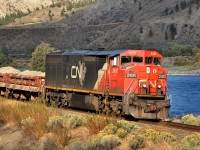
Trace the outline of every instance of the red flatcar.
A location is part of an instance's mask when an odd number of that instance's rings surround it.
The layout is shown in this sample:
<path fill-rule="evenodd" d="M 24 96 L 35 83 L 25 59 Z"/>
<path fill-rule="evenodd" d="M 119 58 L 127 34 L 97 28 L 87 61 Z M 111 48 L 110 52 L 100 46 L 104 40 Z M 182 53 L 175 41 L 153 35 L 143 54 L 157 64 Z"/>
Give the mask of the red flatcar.
<path fill-rule="evenodd" d="M 167 71 L 162 66 L 162 61 L 163 57 L 156 51 L 152 50 L 124 50 L 102 51 L 95 51 L 78 50 L 74 51 L 70 51 L 48 54 L 46 60 L 45 96 L 47 102 L 56 104 L 61 106 L 65 106 L 103 111 L 111 113 L 131 115 L 136 118 L 153 119 L 163 119 L 167 117 L 169 113 L 170 104 L 167 95 Z"/>
<path fill-rule="evenodd" d="M 0 73 L 0 95 L 4 96 L 8 98 L 13 98 L 26 100 L 30 100 L 32 95 L 32 97 L 40 97 L 42 97 L 41 96 L 43 92 L 43 86 L 45 81 L 45 77 L 43 76 L 30 76 L 17 74 L 7 73 Z"/>

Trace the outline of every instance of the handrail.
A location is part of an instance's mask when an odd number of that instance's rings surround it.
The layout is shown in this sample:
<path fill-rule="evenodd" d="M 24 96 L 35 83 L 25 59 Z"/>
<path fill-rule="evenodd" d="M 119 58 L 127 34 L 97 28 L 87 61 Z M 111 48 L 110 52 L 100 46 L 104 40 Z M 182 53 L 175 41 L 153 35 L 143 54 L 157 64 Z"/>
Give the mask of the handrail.
<path fill-rule="evenodd" d="M 130 84 L 125 93 L 127 93 L 134 80 L 135 79 L 133 79 Z"/>
<path fill-rule="evenodd" d="M 129 96 L 132 90 L 133 91 L 134 86 L 137 83 L 135 82 L 134 85 L 133 85 L 134 79 L 132 80 L 128 88 L 127 89 L 125 93 L 127 94 L 128 93 Z M 131 87 L 132 86 L 132 89 L 130 89 Z M 128 92 L 128 90 L 130 91 Z M 133 86 L 132 85 L 133 85 Z"/>

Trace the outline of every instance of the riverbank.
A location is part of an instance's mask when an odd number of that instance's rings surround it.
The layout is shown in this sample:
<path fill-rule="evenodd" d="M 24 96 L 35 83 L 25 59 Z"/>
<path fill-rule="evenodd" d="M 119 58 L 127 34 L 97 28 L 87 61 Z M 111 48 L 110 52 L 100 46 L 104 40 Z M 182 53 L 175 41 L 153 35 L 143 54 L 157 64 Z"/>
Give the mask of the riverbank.
<path fill-rule="evenodd" d="M 168 75 L 189 75 L 196 76 L 200 76 L 200 68 L 188 68 L 188 66 L 178 66 L 180 67 L 176 67 L 166 68 L 167 72 L 168 70 Z"/>

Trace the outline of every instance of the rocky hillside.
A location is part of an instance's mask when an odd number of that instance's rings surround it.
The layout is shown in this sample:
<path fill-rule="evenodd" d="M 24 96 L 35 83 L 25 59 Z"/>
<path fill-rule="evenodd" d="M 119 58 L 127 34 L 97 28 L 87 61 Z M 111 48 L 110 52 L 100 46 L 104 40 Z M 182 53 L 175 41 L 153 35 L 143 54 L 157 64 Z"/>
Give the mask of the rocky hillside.
<path fill-rule="evenodd" d="M 52 1 L 50 0 L 1 0 L 0 5 L 0 17 L 4 17 L 8 14 L 10 14 L 18 11 L 18 10 L 23 12 L 24 12 L 24 13 L 29 11 L 27 10 L 33 11 L 37 9 L 38 8 L 46 7 L 52 4 Z"/>
<path fill-rule="evenodd" d="M 73 10 L 69 11 L 67 16 L 60 21 L 48 23 L 48 22 L 36 25 L 16 27 L 9 28 L 5 27 L 0 29 L 0 34 L 1 46 L 5 46 L 9 49 L 11 56 L 22 57 L 26 57 L 29 50 L 42 42 L 47 42 L 56 47 L 62 50 L 71 49 L 96 49 L 103 46 L 106 49 L 126 49 L 131 48 L 162 49 L 166 49 L 168 44 L 175 43 L 193 45 L 199 40 L 200 32 L 199 28 L 200 26 L 200 17 L 199 0 L 156 0 L 152 1 L 140 0 L 97 0 L 97 2 L 80 10 Z M 40 16 L 45 15 L 40 12 Z"/>
<path fill-rule="evenodd" d="M 20 11 L 24 13 L 34 12 L 40 9 L 49 8 L 47 7 L 52 6 L 54 7 L 56 5 L 60 7 L 62 6 L 66 6 L 68 2 L 74 3 L 86 1 L 84 0 L 1 0 L 0 5 L 0 18 L 10 14 L 13 13 L 17 13 L 15 12 Z"/>

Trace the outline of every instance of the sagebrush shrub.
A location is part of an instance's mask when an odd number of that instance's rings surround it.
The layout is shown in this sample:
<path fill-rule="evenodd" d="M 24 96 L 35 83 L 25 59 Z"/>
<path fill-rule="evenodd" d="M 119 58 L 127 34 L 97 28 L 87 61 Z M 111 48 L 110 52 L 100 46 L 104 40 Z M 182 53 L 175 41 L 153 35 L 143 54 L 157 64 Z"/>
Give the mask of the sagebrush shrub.
<path fill-rule="evenodd" d="M 83 150 L 96 150 L 97 148 L 97 143 L 94 141 L 90 140 L 90 141 L 85 142 L 83 146 L 82 144 L 83 148 L 82 146 Z"/>
<path fill-rule="evenodd" d="M 85 124 L 84 118 L 82 117 L 77 116 L 73 115 L 64 115 L 62 118 L 63 122 L 63 126 L 67 127 L 69 129 L 73 129 L 84 124 Z"/>
<path fill-rule="evenodd" d="M 80 141 L 75 141 L 77 142 L 74 142 L 68 145 L 69 149 L 70 150 L 83 150 L 83 147 L 84 143 Z"/>
<path fill-rule="evenodd" d="M 124 121 L 117 121 L 112 123 L 119 128 L 121 128 L 128 132 L 134 131 L 135 127 L 135 125 L 131 123 Z"/>
<path fill-rule="evenodd" d="M 141 135 L 139 136 L 147 140 L 155 143 L 159 142 L 159 132 L 149 128 L 145 128 L 147 129 L 142 129 L 138 130 L 136 135 Z"/>
<path fill-rule="evenodd" d="M 185 124 L 194 125 L 200 125 L 200 116 L 196 117 L 192 114 L 187 114 L 189 115 L 186 115 L 181 118 L 181 122 Z"/>
<path fill-rule="evenodd" d="M 50 117 L 48 122 L 47 125 L 49 129 L 53 129 L 55 127 L 61 126 L 60 127 L 62 126 L 62 117 L 58 116 L 53 116 L 51 117 Z"/>
<path fill-rule="evenodd" d="M 115 135 L 108 135 L 104 136 L 100 139 L 98 144 L 97 145 L 98 147 L 108 150 L 112 149 L 119 145 L 121 143 L 119 137 Z"/>
<path fill-rule="evenodd" d="M 147 141 L 155 143 L 164 142 L 166 142 L 170 144 L 173 142 L 175 142 L 177 139 L 178 138 L 170 133 L 163 132 L 159 132 L 149 128 L 140 128 L 142 129 L 138 129 L 138 131 L 134 134 L 137 135 L 141 135 L 139 136 L 143 138 Z"/>
<path fill-rule="evenodd" d="M 67 126 L 71 129 L 73 129 L 77 127 L 82 125 L 83 121 L 78 117 L 71 117 L 68 122 L 69 122 L 69 126 Z"/>
<path fill-rule="evenodd" d="M 30 117 L 27 118 L 21 121 L 22 128 L 24 129 L 24 133 L 27 137 L 30 136 L 34 138 L 35 138 L 34 131 L 35 133 L 34 127 L 36 122 L 34 121 L 36 120 Z"/>
<path fill-rule="evenodd" d="M 138 136 L 130 136 L 128 139 L 128 143 L 130 147 L 134 150 L 141 149 L 139 148 L 144 148 L 146 144 L 145 139 L 144 137 Z"/>
<path fill-rule="evenodd" d="M 162 143 L 164 141 L 170 144 L 171 143 L 176 141 L 177 139 L 178 138 L 170 133 L 164 132 L 160 132 L 159 137 L 159 139 Z"/>
<path fill-rule="evenodd" d="M 28 117 L 28 118 L 21 121 L 21 125 L 24 126 L 34 126 L 35 122 L 35 119 L 34 119 L 30 117 Z"/>
<path fill-rule="evenodd" d="M 117 131 L 117 127 L 115 125 L 111 124 L 107 125 L 102 131 L 103 133 L 104 131 L 104 133 L 109 135 L 110 134 L 115 134 Z"/>
<path fill-rule="evenodd" d="M 185 137 L 181 140 L 181 149 L 184 150 L 192 150 L 190 149 L 195 150 L 199 150 L 200 148 L 200 134 L 193 134 L 189 135 Z"/>
<path fill-rule="evenodd" d="M 119 128 L 116 133 L 119 138 L 123 138 L 129 133 L 127 131 L 122 128 Z"/>

